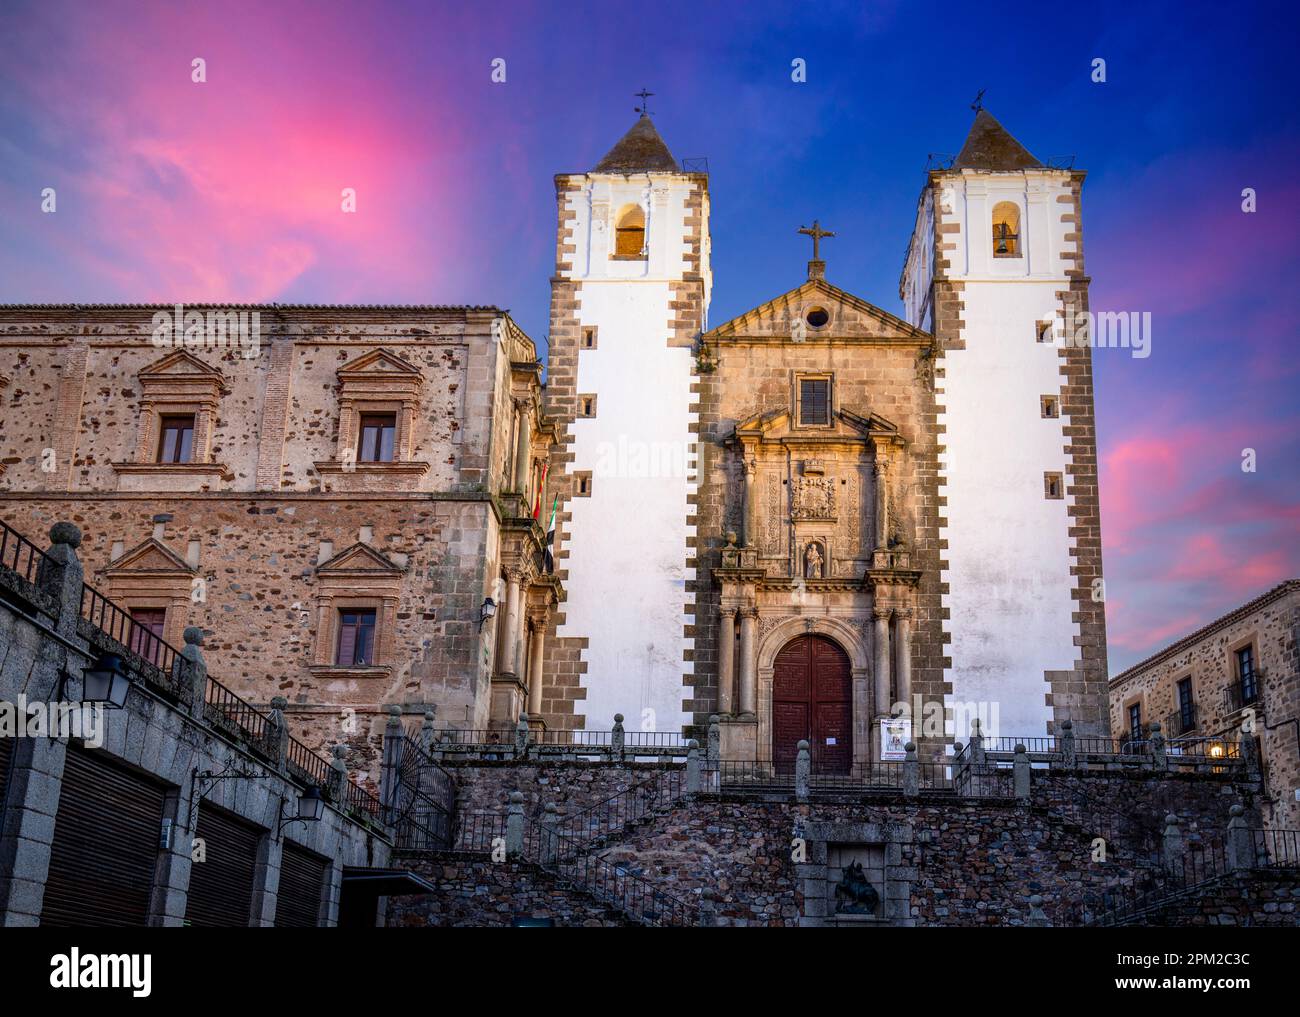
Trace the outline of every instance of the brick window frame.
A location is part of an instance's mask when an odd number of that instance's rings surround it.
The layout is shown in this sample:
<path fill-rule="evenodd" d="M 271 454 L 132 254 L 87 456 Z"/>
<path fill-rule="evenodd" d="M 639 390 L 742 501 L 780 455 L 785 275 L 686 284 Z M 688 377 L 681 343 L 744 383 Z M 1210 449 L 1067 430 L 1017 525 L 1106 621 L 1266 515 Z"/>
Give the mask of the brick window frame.
<path fill-rule="evenodd" d="M 1044 395 L 1040 397 L 1040 409 L 1041 417 L 1045 419 L 1060 419 L 1060 404 L 1061 400 L 1059 395 Z"/>
<path fill-rule="evenodd" d="M 213 439 L 222 399 L 230 391 L 223 374 L 189 352 L 181 349 L 141 369 L 136 377 L 140 388 L 139 419 L 135 448 L 131 460 L 110 464 L 117 473 L 124 476 L 193 475 L 212 477 L 228 481 L 233 479 L 233 471 L 213 458 Z M 160 462 L 160 444 L 164 419 L 176 417 L 193 417 L 192 455 L 189 462 Z"/>
<path fill-rule="evenodd" d="M 1065 498 L 1065 490 L 1063 473 L 1048 471 L 1043 474 L 1043 488 L 1045 500 L 1060 500 Z"/>
<path fill-rule="evenodd" d="M 370 678 L 391 676 L 396 656 L 396 635 L 397 615 L 406 571 L 369 545 L 356 543 L 316 567 L 315 574 L 317 587 L 316 604 L 317 621 L 311 671 L 317 677 Z M 337 662 L 342 611 L 348 610 L 373 610 L 375 614 L 374 652 L 372 662 L 366 665 L 344 665 Z"/>
<path fill-rule="evenodd" d="M 160 610 L 166 612 L 161 639 L 179 649 L 183 644 L 183 633 L 190 620 L 199 572 L 159 540 L 151 538 L 124 553 L 98 574 L 103 594 L 130 613 L 140 610 Z"/>
<path fill-rule="evenodd" d="M 372 489 L 377 478 L 382 478 L 381 485 L 386 490 L 413 489 L 413 484 L 429 471 L 431 463 L 414 458 L 416 445 L 415 430 L 421 404 L 424 378 L 419 369 L 386 350 L 378 349 L 363 355 L 338 370 L 338 424 L 334 454 L 331 459 L 313 463 L 317 473 L 328 480 L 328 489 L 358 491 Z M 393 459 L 389 461 L 363 461 L 358 454 L 362 417 L 393 415 L 395 423 Z"/>
<path fill-rule="evenodd" d="M 0 372 L 0 392 L 9 385 L 11 379 L 6 375 Z M 7 465 L 2 461 L 0 461 L 0 477 L 7 471 Z"/>

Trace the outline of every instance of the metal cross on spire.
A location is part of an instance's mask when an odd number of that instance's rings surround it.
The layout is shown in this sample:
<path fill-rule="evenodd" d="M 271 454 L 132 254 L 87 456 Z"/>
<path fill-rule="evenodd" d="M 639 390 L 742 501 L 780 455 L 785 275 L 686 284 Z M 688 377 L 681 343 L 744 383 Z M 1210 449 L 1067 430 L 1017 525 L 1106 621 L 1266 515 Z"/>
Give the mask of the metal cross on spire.
<path fill-rule="evenodd" d="M 647 91 L 643 88 L 641 91 L 633 94 L 642 100 L 641 105 L 634 110 L 644 116 L 649 115 L 648 106 L 648 98 L 656 94 Z"/>
<path fill-rule="evenodd" d="M 834 232 L 821 229 L 818 220 L 814 220 L 813 228 L 800 227 L 797 232 L 812 237 L 813 245 L 813 261 L 819 261 L 819 242 L 821 238 L 833 237 L 836 235 Z"/>
<path fill-rule="evenodd" d="M 976 96 L 974 101 L 971 105 L 972 110 L 978 113 L 983 110 L 982 99 L 985 93 L 986 89 L 981 89 Z"/>

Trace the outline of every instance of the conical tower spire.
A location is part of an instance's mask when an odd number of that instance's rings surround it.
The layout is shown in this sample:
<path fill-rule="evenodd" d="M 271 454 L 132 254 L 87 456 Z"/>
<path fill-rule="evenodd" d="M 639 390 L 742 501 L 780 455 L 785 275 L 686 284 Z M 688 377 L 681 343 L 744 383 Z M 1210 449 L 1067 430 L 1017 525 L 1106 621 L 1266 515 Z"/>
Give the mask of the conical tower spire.
<path fill-rule="evenodd" d="M 986 110 L 980 109 L 962 148 L 953 164 L 952 169 L 1014 170 L 1041 167 L 1042 163 L 1036 158 L 991 115 Z"/>
<path fill-rule="evenodd" d="M 654 171 L 663 172 L 678 172 L 679 165 L 654 126 L 648 113 L 642 112 L 636 122 L 594 168 L 592 172 L 609 173 Z"/>

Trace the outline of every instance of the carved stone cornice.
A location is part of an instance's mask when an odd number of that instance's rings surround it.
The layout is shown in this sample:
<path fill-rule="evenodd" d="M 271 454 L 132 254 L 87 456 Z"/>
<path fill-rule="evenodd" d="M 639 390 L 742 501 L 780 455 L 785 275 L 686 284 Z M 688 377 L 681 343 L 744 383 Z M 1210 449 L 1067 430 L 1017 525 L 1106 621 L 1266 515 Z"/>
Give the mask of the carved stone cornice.
<path fill-rule="evenodd" d="M 922 570 L 902 569 L 873 569 L 868 570 L 865 577 L 865 581 L 870 588 L 874 590 L 892 587 L 916 587 L 922 575 Z"/>

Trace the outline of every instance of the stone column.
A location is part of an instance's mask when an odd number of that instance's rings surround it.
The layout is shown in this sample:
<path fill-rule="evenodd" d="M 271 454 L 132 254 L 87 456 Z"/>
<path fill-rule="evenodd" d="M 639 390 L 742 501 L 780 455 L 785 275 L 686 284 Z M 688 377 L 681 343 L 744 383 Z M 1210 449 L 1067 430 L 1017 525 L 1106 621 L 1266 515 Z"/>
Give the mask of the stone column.
<path fill-rule="evenodd" d="M 536 718 L 542 713 L 542 702 L 545 619 L 535 618 L 532 631 L 531 650 L 528 671 L 528 706 L 527 711 L 530 716 Z"/>
<path fill-rule="evenodd" d="M 1024 744 L 1016 744 L 1013 759 L 1013 787 L 1016 800 L 1029 800 L 1031 793 L 1031 765 Z"/>
<path fill-rule="evenodd" d="M 873 610 L 875 654 L 875 712 L 877 717 L 888 715 L 891 709 L 889 623 L 890 612 L 888 608 L 878 607 Z"/>
<path fill-rule="evenodd" d="M 251 925 L 255 927 L 274 927 L 278 901 L 278 891 L 283 855 L 283 835 L 274 836 L 268 832 L 259 839 L 254 873 Z M 293 802 L 291 797 L 288 803 L 292 808 Z"/>
<path fill-rule="evenodd" d="M 757 463 L 756 458 L 746 457 L 743 462 L 744 483 L 743 494 L 743 546 L 748 547 L 756 546 L 757 526 L 756 485 Z"/>
<path fill-rule="evenodd" d="M 758 614 L 755 608 L 747 607 L 740 610 L 740 670 L 739 713 L 753 716 L 756 712 L 757 686 L 756 637 L 755 629 Z"/>
<path fill-rule="evenodd" d="M 1239 804 L 1234 804 L 1230 809 L 1231 818 L 1228 825 L 1226 845 L 1228 866 L 1232 871 L 1240 873 L 1251 870 L 1255 864 L 1255 849 L 1253 833 L 1249 829 L 1244 818 L 1244 808 Z"/>
<path fill-rule="evenodd" d="M 525 493 L 528 481 L 528 474 L 531 464 L 531 417 L 529 400 L 525 399 L 516 399 L 518 430 L 516 452 L 514 488 L 522 497 Z"/>
<path fill-rule="evenodd" d="M 523 806 L 524 796 L 521 791 L 515 790 L 510 793 L 509 798 L 505 836 L 507 855 L 513 858 L 522 853 L 524 846 L 524 810 Z"/>
<path fill-rule="evenodd" d="M 910 623 L 912 615 L 911 609 L 902 609 L 896 613 L 897 665 L 898 691 L 899 700 L 907 703 L 911 708 L 912 700 L 911 677 L 911 650 Z"/>
<path fill-rule="evenodd" d="M 718 713 L 729 716 L 733 711 L 733 694 L 735 678 L 735 623 L 736 611 L 733 607 L 720 609 L 718 656 L 719 663 L 718 676 Z"/>
<path fill-rule="evenodd" d="M 521 575 L 517 569 L 511 569 L 507 576 L 506 611 L 504 631 L 502 636 L 501 659 L 497 669 L 499 673 L 518 675 L 518 653 L 523 615 L 521 601 Z"/>
<path fill-rule="evenodd" d="M 875 542 L 878 549 L 886 548 L 888 544 L 888 453 L 885 446 L 878 444 L 876 448 L 876 455 L 874 467 L 875 483 Z"/>

